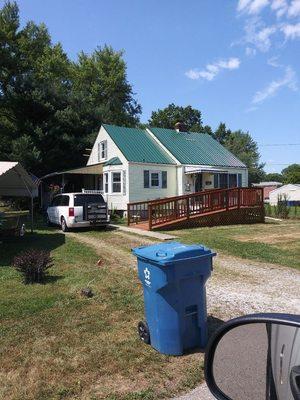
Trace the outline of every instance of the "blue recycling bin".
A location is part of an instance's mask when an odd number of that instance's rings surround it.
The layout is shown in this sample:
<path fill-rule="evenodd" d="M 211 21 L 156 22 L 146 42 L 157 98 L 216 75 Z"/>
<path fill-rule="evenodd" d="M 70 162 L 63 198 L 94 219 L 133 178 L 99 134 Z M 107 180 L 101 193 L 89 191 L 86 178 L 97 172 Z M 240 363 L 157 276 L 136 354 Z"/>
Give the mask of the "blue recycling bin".
<path fill-rule="evenodd" d="M 161 353 L 171 355 L 182 355 L 184 351 L 196 347 L 204 348 L 207 343 L 206 281 L 210 277 L 212 269 L 212 258 L 217 254 L 201 245 L 187 245 L 177 242 L 168 242 L 153 245 L 135 248 L 131 250 L 137 257 L 139 278 L 143 285 L 146 323 L 139 322 L 139 331 L 141 339 L 148 343 Z"/>

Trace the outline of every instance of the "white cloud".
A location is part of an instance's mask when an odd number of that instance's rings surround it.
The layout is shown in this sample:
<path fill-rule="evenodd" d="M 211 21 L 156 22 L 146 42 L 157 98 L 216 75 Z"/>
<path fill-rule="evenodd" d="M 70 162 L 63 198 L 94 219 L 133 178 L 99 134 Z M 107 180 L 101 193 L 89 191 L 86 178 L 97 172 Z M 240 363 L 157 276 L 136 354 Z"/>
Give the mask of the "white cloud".
<path fill-rule="evenodd" d="M 269 65 L 276 68 L 282 67 L 282 66 L 278 61 L 278 57 L 273 57 L 267 60 L 268 65 Z"/>
<path fill-rule="evenodd" d="M 255 48 L 246 47 L 245 52 L 248 57 L 250 57 L 255 56 L 257 52 Z"/>
<path fill-rule="evenodd" d="M 291 17 L 296 17 L 300 15 L 300 0 L 293 0 L 291 3 L 290 7 L 288 9 L 288 16 Z"/>
<path fill-rule="evenodd" d="M 251 15 L 257 14 L 270 3 L 270 0 L 239 0 L 237 9 L 238 9 L 239 12 L 244 12 Z"/>
<path fill-rule="evenodd" d="M 288 4 L 286 0 L 273 0 L 271 4 L 271 9 L 276 12 L 277 17 L 279 18 L 281 17 L 287 12 L 288 8 Z"/>
<path fill-rule="evenodd" d="M 292 90 L 297 90 L 297 77 L 295 72 L 289 65 L 285 70 L 285 74 L 281 79 L 275 80 L 269 83 L 263 90 L 256 92 L 252 100 L 253 105 L 254 104 L 258 104 L 263 102 L 267 99 L 275 95 L 281 88 L 286 87 L 287 87 Z"/>
<path fill-rule="evenodd" d="M 260 50 L 260 51 L 265 52 L 269 50 L 272 44 L 271 39 L 272 35 L 274 35 L 277 31 L 277 25 L 266 26 L 260 19 L 255 18 L 247 21 L 245 28 L 246 34 L 244 38 L 244 42 L 251 44 Z"/>
<path fill-rule="evenodd" d="M 206 65 L 205 69 L 201 70 L 196 69 L 192 69 L 186 72 L 185 75 L 189 78 L 194 80 L 201 79 L 199 78 L 205 79 L 209 81 L 213 80 L 220 72 L 222 69 L 226 69 L 231 70 L 238 69 L 240 65 L 240 60 L 237 58 L 228 58 L 230 59 L 216 61 L 215 63 L 209 64 Z"/>
<path fill-rule="evenodd" d="M 288 24 L 282 25 L 281 30 L 284 34 L 286 39 L 294 39 L 299 37 L 300 39 L 300 22 L 296 24 Z"/>

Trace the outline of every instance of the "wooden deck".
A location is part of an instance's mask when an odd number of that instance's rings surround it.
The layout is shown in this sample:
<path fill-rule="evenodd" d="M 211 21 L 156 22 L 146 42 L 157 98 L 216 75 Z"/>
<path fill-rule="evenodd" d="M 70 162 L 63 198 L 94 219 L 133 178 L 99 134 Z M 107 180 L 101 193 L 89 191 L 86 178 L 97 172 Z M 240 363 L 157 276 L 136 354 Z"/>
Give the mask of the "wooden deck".
<path fill-rule="evenodd" d="M 145 202 L 129 203 L 127 209 L 128 221 L 128 225 L 145 230 L 162 229 L 174 228 L 180 226 L 210 225 L 216 224 L 263 222 L 264 218 L 263 190 L 260 188 L 233 188 L 231 189 L 225 189 L 209 190 L 182 196 L 173 197 Z"/>

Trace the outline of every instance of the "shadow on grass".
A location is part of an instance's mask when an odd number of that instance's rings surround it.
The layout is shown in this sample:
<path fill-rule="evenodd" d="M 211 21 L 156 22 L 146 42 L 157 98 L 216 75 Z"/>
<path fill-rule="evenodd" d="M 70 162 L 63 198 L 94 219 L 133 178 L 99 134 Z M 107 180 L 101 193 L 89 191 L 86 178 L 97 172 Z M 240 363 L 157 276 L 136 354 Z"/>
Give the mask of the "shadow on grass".
<path fill-rule="evenodd" d="M 65 234 L 57 232 L 48 234 L 44 233 L 35 232 L 32 234 L 27 233 L 23 238 L 15 237 L 11 237 L 3 238 L 0 247 L 0 267 L 10 266 L 14 257 L 20 253 L 31 248 L 51 251 L 61 246 L 65 243 Z"/>
<path fill-rule="evenodd" d="M 208 341 L 216 331 L 217 330 L 226 322 L 218 318 L 212 316 L 208 316 L 207 320 L 208 336 Z M 205 352 L 205 348 L 201 348 L 198 347 L 185 351 L 184 355 L 186 355 L 198 353 L 203 353 Z"/>

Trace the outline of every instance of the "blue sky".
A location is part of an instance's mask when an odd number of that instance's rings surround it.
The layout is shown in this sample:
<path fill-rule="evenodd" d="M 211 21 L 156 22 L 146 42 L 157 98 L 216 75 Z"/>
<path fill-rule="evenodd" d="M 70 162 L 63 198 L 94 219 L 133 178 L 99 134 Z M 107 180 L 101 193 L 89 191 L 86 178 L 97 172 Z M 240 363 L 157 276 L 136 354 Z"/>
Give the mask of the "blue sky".
<path fill-rule="evenodd" d="M 22 23 L 30 19 L 38 23 L 43 21 L 48 27 L 54 42 L 60 41 L 68 55 L 75 59 L 79 51 L 91 52 L 97 47 L 108 43 L 116 49 L 124 49 L 128 70 L 128 79 L 133 86 L 137 99 L 143 107 L 142 121 L 146 122 L 152 111 L 166 106 L 172 102 L 179 105 L 190 105 L 202 111 L 204 124 L 208 124 L 215 128 L 222 120 L 229 128 L 249 131 L 258 143 L 262 161 L 266 162 L 266 171 L 271 172 L 279 171 L 289 163 L 300 162 L 300 146 L 265 146 L 271 144 L 300 144 L 300 0 L 134 0 L 18 0 Z"/>

